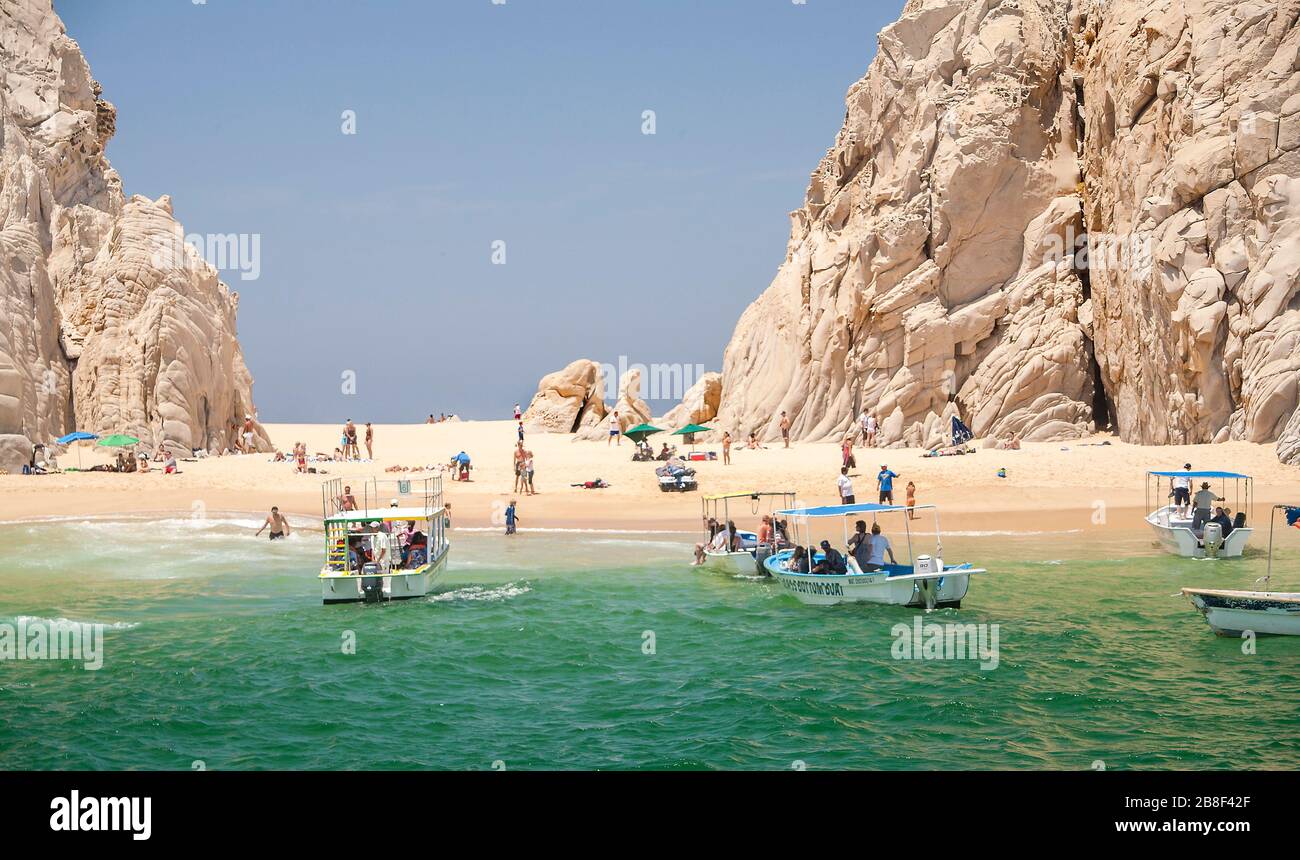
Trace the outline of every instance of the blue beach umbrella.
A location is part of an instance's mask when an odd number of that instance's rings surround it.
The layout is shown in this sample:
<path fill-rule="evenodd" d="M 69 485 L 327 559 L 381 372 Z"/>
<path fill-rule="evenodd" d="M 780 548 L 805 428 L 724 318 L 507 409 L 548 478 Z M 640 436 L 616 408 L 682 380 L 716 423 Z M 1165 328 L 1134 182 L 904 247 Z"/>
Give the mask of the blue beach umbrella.
<path fill-rule="evenodd" d="M 56 440 L 56 443 L 62 445 L 68 445 L 74 442 L 93 440 L 100 438 L 95 434 L 83 431 L 75 431 Z M 81 464 L 80 447 L 78 447 L 78 467 L 80 470 Z"/>

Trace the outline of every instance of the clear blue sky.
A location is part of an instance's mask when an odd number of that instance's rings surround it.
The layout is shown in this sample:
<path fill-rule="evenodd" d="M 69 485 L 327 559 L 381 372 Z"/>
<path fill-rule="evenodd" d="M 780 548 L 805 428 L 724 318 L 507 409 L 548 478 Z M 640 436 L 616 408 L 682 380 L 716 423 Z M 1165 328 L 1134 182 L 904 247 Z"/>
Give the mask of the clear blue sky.
<path fill-rule="evenodd" d="M 843 122 L 843 95 L 874 57 L 877 31 L 898 16 L 903 0 L 605 0 L 398 0 L 364 3 L 346 0 L 55 0 L 55 6 L 118 111 L 117 133 L 107 151 L 129 194 L 172 195 L 177 216 L 190 234 L 258 234 L 261 274 L 253 281 L 226 270 L 222 277 L 240 294 L 239 331 L 262 420 L 418 421 L 433 410 L 490 419 L 530 397 L 540 376 L 582 356 L 606 362 L 678 363 L 720 369 L 723 349 L 743 308 L 766 287 L 784 256 L 789 211 L 801 205 L 807 179 Z M 506 265 L 492 265 L 492 242 L 505 241 Z M 341 133 L 345 110 L 356 111 L 356 135 Z M 641 133 L 645 109 L 656 114 L 656 135 Z M 356 372 L 356 394 L 342 393 L 343 371 Z"/>

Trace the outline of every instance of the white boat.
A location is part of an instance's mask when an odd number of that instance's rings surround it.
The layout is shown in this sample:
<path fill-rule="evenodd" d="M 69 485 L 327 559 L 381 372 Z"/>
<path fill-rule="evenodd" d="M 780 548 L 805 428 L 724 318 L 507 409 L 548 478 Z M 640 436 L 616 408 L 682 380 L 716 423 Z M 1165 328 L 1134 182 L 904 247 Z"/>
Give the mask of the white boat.
<path fill-rule="evenodd" d="M 323 488 L 324 526 L 326 542 L 326 558 L 319 575 L 323 604 L 404 600 L 429 595 L 447 566 L 449 546 L 440 477 L 421 479 L 384 480 L 371 479 L 363 483 L 359 499 L 341 479 L 330 479 Z"/>
<path fill-rule="evenodd" d="M 1222 636 L 1240 637 L 1245 634 L 1300 635 L 1300 592 L 1245 591 L 1216 589 L 1182 588 L 1182 592 L 1203 616 L 1216 634 Z M 1274 505 L 1270 518 L 1270 532 L 1267 573 L 1263 581 L 1271 581 L 1274 527 L 1278 510 L 1285 511 L 1289 524 L 1300 523 L 1300 506 Z"/>
<path fill-rule="evenodd" d="M 792 506 L 795 502 L 795 492 L 764 492 L 738 493 L 704 496 L 702 502 L 704 529 L 704 568 L 737 576 L 751 577 L 768 575 L 761 562 L 782 544 L 774 530 L 774 540 L 760 546 L 758 533 L 737 528 L 734 549 L 717 550 L 709 547 L 715 536 L 710 527 L 711 520 L 725 528 L 732 520 L 734 507 L 736 515 L 752 517 L 773 514 L 776 508 Z"/>
<path fill-rule="evenodd" d="M 779 511 L 794 524 L 796 545 L 806 546 L 814 567 L 822 559 L 812 535 L 814 522 L 842 520 L 843 540 L 841 544 L 848 570 L 846 574 L 800 572 L 786 568 L 796 549 L 781 550 L 764 560 L 764 566 L 785 590 L 803 603 L 821 605 L 858 602 L 930 608 L 959 607 L 969 590 L 970 576 L 988 572 L 968 564 L 945 565 L 936 505 L 925 505 L 912 507 L 866 503 Z M 907 540 L 908 564 L 884 564 L 878 569 L 862 570 L 847 549 L 850 519 L 876 519 L 880 514 L 900 513 Z M 914 555 L 908 510 L 935 510 L 936 548 L 933 555 Z"/>
<path fill-rule="evenodd" d="M 1150 509 L 1152 486 L 1160 488 L 1165 479 L 1186 478 L 1192 482 L 1192 495 L 1196 493 L 1195 481 L 1221 480 L 1219 500 L 1226 500 L 1228 496 L 1227 481 L 1233 481 L 1236 489 L 1234 496 L 1237 511 L 1234 525 L 1229 529 L 1216 522 L 1196 523 L 1190 505 L 1185 510 L 1170 503 L 1152 510 L 1145 518 L 1165 551 L 1187 558 L 1232 558 L 1241 556 L 1253 532 L 1247 525 L 1245 511 L 1251 504 L 1253 486 L 1251 476 L 1232 472 L 1187 470 L 1183 471 L 1155 471 L 1147 473 L 1147 508 Z M 1159 498 L 1161 490 L 1157 489 L 1155 497 Z"/>

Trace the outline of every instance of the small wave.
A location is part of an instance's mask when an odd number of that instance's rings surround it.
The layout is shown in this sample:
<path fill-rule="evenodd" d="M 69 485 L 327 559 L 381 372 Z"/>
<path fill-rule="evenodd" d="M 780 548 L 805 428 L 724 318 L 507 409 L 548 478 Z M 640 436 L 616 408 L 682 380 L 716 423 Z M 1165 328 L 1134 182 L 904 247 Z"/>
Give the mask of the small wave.
<path fill-rule="evenodd" d="M 1085 530 L 1079 529 L 1037 531 L 999 530 L 958 530 L 954 531 L 946 530 L 941 533 L 943 537 L 1027 537 L 1072 534 L 1079 534 Z M 911 535 L 916 536 L 933 536 L 937 533 L 912 530 Z"/>
<path fill-rule="evenodd" d="M 510 599 L 532 591 L 531 586 L 525 582 L 521 583 L 508 583 L 497 587 L 467 586 L 450 591 L 438 593 L 430 596 L 428 600 L 432 602 L 447 602 L 460 600 L 475 601 L 498 601 Z"/>
<path fill-rule="evenodd" d="M 61 629 L 67 628 L 100 625 L 105 629 L 118 630 L 128 630 L 140 627 L 139 623 L 133 622 L 113 622 L 79 621 L 62 617 L 50 619 L 38 616 L 20 615 L 13 618 L 13 623 L 31 625 L 46 625 Z"/>

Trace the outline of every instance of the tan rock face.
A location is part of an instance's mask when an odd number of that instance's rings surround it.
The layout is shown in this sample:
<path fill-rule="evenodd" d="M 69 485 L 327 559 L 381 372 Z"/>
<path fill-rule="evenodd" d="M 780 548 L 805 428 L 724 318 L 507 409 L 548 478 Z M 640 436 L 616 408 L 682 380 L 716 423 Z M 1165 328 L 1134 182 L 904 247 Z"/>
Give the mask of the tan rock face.
<path fill-rule="evenodd" d="M 619 381 L 618 397 L 612 409 L 602 413 L 600 418 L 582 419 L 574 440 L 597 440 L 606 438 L 609 431 L 607 416 L 613 412 L 617 412 L 620 429 L 624 431 L 634 426 L 651 421 L 651 412 L 649 406 L 641 397 L 642 375 L 640 368 L 632 368 L 623 373 Z M 605 409 L 602 402 L 601 409 Z M 594 415 L 594 409 L 590 414 Z"/>
<path fill-rule="evenodd" d="M 667 429 L 678 429 L 692 423 L 704 425 L 713 420 L 717 414 L 721 402 L 722 388 L 722 378 L 720 373 L 710 372 L 702 375 L 684 395 L 680 404 L 672 409 L 659 419 L 657 425 Z"/>
<path fill-rule="evenodd" d="M 538 390 L 522 417 L 526 427 L 535 432 L 571 433 L 598 423 L 607 413 L 602 399 L 604 383 L 601 367 L 597 362 L 587 359 L 578 359 L 563 369 L 547 375 L 540 380 Z"/>
<path fill-rule="evenodd" d="M 910 0 L 898 22 L 881 32 L 879 53 L 865 77 L 849 90 L 845 126 L 811 180 L 804 207 L 793 214 L 788 256 L 769 289 L 743 314 L 725 354 L 720 424 L 736 432 L 777 436 L 775 415 L 787 410 L 801 438 L 835 438 L 863 408 L 878 415 L 886 445 L 933 439 L 945 413 L 956 410 L 979 436 L 1068 439 L 1110 420 L 1126 440 L 1150 443 L 1277 439 L 1296 411 L 1300 390 L 1300 155 L 1300 1 L 1216 0 Z"/>
<path fill-rule="evenodd" d="M 46 442 L 73 429 L 137 435 L 150 448 L 163 444 L 184 453 L 196 447 L 219 448 L 233 443 L 230 426 L 252 410 L 251 381 L 235 336 L 236 299 L 217 278 L 217 272 L 191 252 L 172 253 L 181 234 L 168 200 L 124 199 L 120 181 L 103 154 L 116 125 L 116 112 L 94 81 L 76 43 L 66 35 L 48 0 L 0 0 L 0 248 L 0 436 Z M 12 468 L 13 453 L 0 466 Z M 259 430 L 259 445 L 270 448 Z"/>
<path fill-rule="evenodd" d="M 1300 367 L 1300 301 L 1296 298 L 1300 265 L 1300 31 L 1295 27 L 1300 1 L 1265 3 L 1240 0 L 1093 4 L 1084 20 L 1086 33 L 1095 34 L 1084 64 L 1086 134 L 1084 151 L 1089 229 L 1147 253 L 1146 265 L 1109 265 L 1092 269 L 1096 354 L 1125 439 L 1150 443 L 1194 443 L 1229 438 L 1260 442 L 1276 439 L 1296 410 Z"/>
<path fill-rule="evenodd" d="M 865 77 L 849 90 L 845 126 L 812 178 L 803 209 L 795 211 L 787 258 L 767 292 L 744 314 L 725 353 L 720 426 L 742 435 L 754 429 L 767 439 L 778 435 L 777 416 L 787 410 L 797 437 L 838 438 L 864 408 L 880 418 L 884 445 L 940 438 L 939 419 L 958 410 L 978 435 L 1074 436 L 1088 431 L 1093 423 L 1091 358 L 1079 314 L 1084 288 L 1062 248 L 1080 229 L 1072 43 L 1061 40 L 1063 2 L 1048 0 L 990 3 L 979 0 L 912 0 L 900 21 L 881 32 L 879 53 Z"/>

